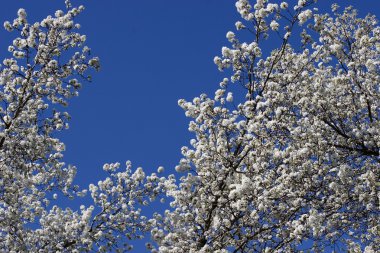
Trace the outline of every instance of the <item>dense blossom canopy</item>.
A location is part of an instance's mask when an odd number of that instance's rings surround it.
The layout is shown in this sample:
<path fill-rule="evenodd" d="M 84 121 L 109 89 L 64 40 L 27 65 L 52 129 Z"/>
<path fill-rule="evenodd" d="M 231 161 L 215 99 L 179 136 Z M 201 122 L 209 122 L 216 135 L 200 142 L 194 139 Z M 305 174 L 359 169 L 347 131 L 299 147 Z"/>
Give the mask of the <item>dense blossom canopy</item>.
<path fill-rule="evenodd" d="M 103 252 L 115 248 L 124 251 L 131 247 L 128 243 L 129 239 L 142 236 L 138 231 L 142 231 L 145 223 L 139 209 L 135 207 L 136 203 L 143 203 L 159 193 L 164 180 L 153 174 L 147 178 L 141 168 L 132 172 L 130 163 L 126 163 L 126 170 L 122 172 L 114 172 L 121 164 L 105 164 L 104 169 L 111 175 L 96 186 L 90 184 L 89 189 L 94 205 L 89 207 L 81 206 L 79 213 L 68 208 L 62 209 L 56 205 L 58 196 L 66 195 L 71 198 L 85 195 L 88 190 L 80 190 L 79 186 L 72 184 L 77 169 L 72 166 L 66 167 L 62 159 L 62 153 L 65 148 L 64 144 L 54 137 L 54 133 L 68 127 L 69 114 L 64 110 L 69 98 L 76 96 L 81 85 L 80 80 L 87 80 L 91 77 L 87 73 L 91 68 L 99 70 L 99 61 L 97 57 L 89 58 L 90 48 L 85 46 L 86 36 L 76 32 L 81 27 L 73 19 L 83 11 L 83 6 L 76 8 L 66 1 L 67 8 L 65 12 L 60 10 L 56 11 L 54 17 L 49 16 L 40 22 L 29 23 L 24 8 L 17 12 L 18 17 L 12 22 L 5 21 L 4 28 L 10 32 L 17 32 L 19 35 L 8 48 L 13 57 L 4 59 L 0 74 L 0 215 L 0 252 L 80 252 L 95 249 Z"/>
<path fill-rule="evenodd" d="M 341 9 L 335 3 L 330 13 L 320 13 L 314 0 L 299 0 L 295 6 L 284 2 L 238 0 L 235 5 L 242 19 L 235 24 L 236 29 L 252 40 L 243 43 L 232 30 L 225 35 L 232 46 L 222 48 L 221 56 L 214 57 L 216 66 L 227 74 L 212 97 L 203 94 L 190 101 L 178 100 L 190 120 L 189 129 L 195 136 L 187 147 L 182 148 L 183 157 L 176 168 L 177 174 L 166 177 L 160 176 L 164 168 L 159 167 L 157 173 L 146 175 L 140 167 L 133 170 L 129 161 L 122 171 L 119 163 L 105 164 L 103 168 L 110 176 L 96 184 L 89 185 L 88 194 L 93 200 L 93 206 L 81 206 L 79 211 L 58 207 L 59 196 L 83 197 L 88 191 L 72 183 L 77 168 L 62 163 L 63 143 L 53 137 L 55 132 L 68 127 L 69 114 L 63 110 L 69 98 L 78 94 L 81 80 L 88 80 L 90 68 L 99 69 L 99 58 L 89 58 L 90 49 L 85 44 L 86 36 L 76 32 L 81 27 L 73 19 L 83 10 L 82 6 L 75 8 L 66 0 L 67 9 L 34 24 L 28 23 L 26 11 L 21 8 L 15 21 L 4 23 L 4 29 L 20 33 L 8 50 L 13 56 L 3 61 L 0 74 L 0 248 L 8 252 L 123 252 L 131 249 L 130 240 L 140 238 L 149 231 L 152 237 L 146 247 L 153 252 L 324 252 L 328 251 L 373 253 L 380 251 L 380 171 L 379 167 L 380 137 L 380 29 L 374 16 L 359 17 L 352 7 Z M 167 211 L 148 217 L 142 216 L 142 208 L 158 197 L 168 201 Z M 265 44 L 268 39 L 278 43 L 269 51 Z"/>

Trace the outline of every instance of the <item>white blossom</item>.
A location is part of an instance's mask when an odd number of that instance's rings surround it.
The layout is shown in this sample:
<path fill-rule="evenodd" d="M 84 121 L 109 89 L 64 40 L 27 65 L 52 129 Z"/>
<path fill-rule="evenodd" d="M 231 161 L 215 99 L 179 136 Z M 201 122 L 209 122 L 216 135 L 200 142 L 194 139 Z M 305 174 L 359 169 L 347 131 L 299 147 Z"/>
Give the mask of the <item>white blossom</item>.
<path fill-rule="evenodd" d="M 225 250 L 240 252 L 292 252 L 312 242 L 311 251 L 324 252 L 328 243 L 339 243 L 347 252 L 379 252 L 380 239 L 377 232 L 379 204 L 378 173 L 379 140 L 378 121 L 378 76 L 377 71 L 380 57 L 375 45 L 380 33 L 376 33 L 375 18 L 370 15 L 361 20 L 351 7 L 342 14 L 314 14 L 305 7 L 312 2 L 300 0 L 295 7 L 296 11 L 293 18 L 302 24 L 309 20 L 311 24 L 305 28 L 303 40 L 308 36 L 316 43 L 309 44 L 304 40 L 304 49 L 287 43 L 293 31 L 290 26 L 285 26 L 284 42 L 269 50 L 263 50 L 265 41 L 240 42 L 237 35 L 230 34 L 231 47 L 223 47 L 221 56 L 214 57 L 214 61 L 221 71 L 230 69 L 233 73 L 230 79 L 222 80 L 212 99 L 203 95 L 190 102 L 180 100 L 180 105 L 191 119 L 189 130 L 195 134 L 190 147 L 182 147 L 183 157 L 176 168 L 177 172 L 184 172 L 177 187 L 172 188 L 166 194 L 173 199 L 170 204 L 172 209 L 158 216 L 152 237 L 157 246 L 151 243 L 150 248 L 159 252 L 217 252 Z M 264 34 L 269 28 L 276 30 L 287 20 L 271 15 L 271 11 L 280 11 L 266 1 L 256 1 L 252 5 L 247 1 L 239 0 L 235 5 L 244 20 L 250 20 L 253 12 L 254 18 L 262 20 L 261 26 L 256 23 L 246 29 Z M 239 87 L 226 85 L 229 80 L 240 83 Z M 281 9 L 289 9 L 285 2 L 279 5 Z M 361 246 L 352 241 L 361 241 Z"/>
<path fill-rule="evenodd" d="M 211 97 L 203 94 L 188 101 L 181 99 L 177 102 L 190 119 L 189 130 L 194 136 L 188 145 L 181 148 L 182 157 L 175 168 L 177 174 L 166 176 L 162 166 L 149 175 L 140 167 L 134 170 L 130 161 L 123 166 L 117 162 L 103 164 L 105 178 L 83 189 L 74 183 L 77 167 L 65 165 L 62 158 L 65 146 L 57 137 L 57 131 L 63 131 L 70 117 L 63 109 L 71 97 L 78 95 L 82 80 L 91 68 L 98 70 L 100 66 L 99 57 L 90 58 L 85 35 L 79 33 L 75 17 L 83 11 L 84 6 L 74 7 L 66 0 L 67 11 L 59 10 L 39 22 L 29 23 L 25 9 L 20 9 L 15 20 L 3 23 L 6 30 L 19 33 L 8 48 L 10 56 L 4 60 L 0 72 L 0 163 L 0 248 L 5 252 L 124 252 L 131 249 L 130 239 L 141 239 L 149 231 L 147 249 L 153 252 L 296 252 L 307 246 L 314 252 L 326 252 L 335 244 L 345 252 L 380 252 L 379 215 L 380 90 L 379 86 L 380 42 L 380 29 L 374 16 L 359 18 L 352 6 L 339 13 L 336 5 L 331 13 L 314 13 L 307 8 L 315 1 L 299 0 L 291 12 L 286 2 L 279 5 L 266 0 L 258 0 L 251 4 L 248 0 L 236 0 L 237 11 L 250 27 L 242 30 L 253 32 L 254 36 L 243 36 L 230 32 L 226 36 L 231 45 L 222 48 L 221 56 L 213 58 L 218 69 L 227 73 Z M 77 209 L 59 206 L 59 198 L 83 198 L 88 193 L 91 205 L 79 204 Z M 301 34 L 301 43 L 288 43 L 297 19 L 300 24 L 308 22 Z M 155 200 L 161 205 L 152 215 L 143 216 Z M 267 43 L 273 34 L 285 37 Z M 245 27 L 239 20 L 236 24 L 237 31 Z M 279 31 L 279 24 L 284 25 L 284 35 Z M 271 28 L 279 33 L 268 33 Z"/>
<path fill-rule="evenodd" d="M 298 14 L 299 24 L 303 24 L 304 23 L 309 19 L 312 17 L 312 11 L 309 9 L 302 11 L 299 15 Z"/>
<path fill-rule="evenodd" d="M 233 32 L 229 31 L 226 35 L 226 37 L 231 43 L 235 37 L 235 34 Z"/>
<path fill-rule="evenodd" d="M 240 30 L 246 27 L 244 25 L 241 21 L 237 21 L 235 24 L 235 26 L 237 30 Z"/>
<path fill-rule="evenodd" d="M 287 9 L 288 7 L 288 3 L 286 2 L 281 2 L 280 7 L 282 9 Z"/>
<path fill-rule="evenodd" d="M 274 31 L 278 31 L 279 27 L 279 23 L 277 21 L 273 20 L 272 20 L 270 24 L 271 29 Z"/>

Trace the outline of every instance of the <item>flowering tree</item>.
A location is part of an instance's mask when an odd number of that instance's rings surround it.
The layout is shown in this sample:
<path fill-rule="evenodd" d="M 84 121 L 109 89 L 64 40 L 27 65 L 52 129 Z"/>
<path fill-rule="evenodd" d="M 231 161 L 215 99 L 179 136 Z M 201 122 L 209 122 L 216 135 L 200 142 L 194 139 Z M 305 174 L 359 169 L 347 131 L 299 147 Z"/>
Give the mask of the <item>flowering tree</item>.
<path fill-rule="evenodd" d="M 73 19 L 83 11 L 83 6 L 76 8 L 66 1 L 67 11 L 56 10 L 54 17 L 50 16 L 39 22 L 33 24 L 28 22 L 24 8 L 18 11 L 18 17 L 12 22 L 5 21 L 4 26 L 7 31 L 20 33 L 8 50 L 13 56 L 4 60 L 0 72 L 0 247 L 2 252 L 78 252 L 96 250 L 102 252 L 109 251 L 113 248 L 121 252 L 129 249 L 128 239 L 139 237 L 145 226 L 144 218 L 135 206 L 158 194 L 163 180 L 154 174 L 147 178 L 141 169 L 131 172 L 130 164 L 126 163 L 126 170 L 122 172 L 114 172 L 121 164 L 106 164 L 103 169 L 109 172 L 109 177 L 95 185 L 89 186 L 94 205 L 89 207 L 81 206 L 79 213 L 68 208 L 63 209 L 50 203 L 56 203 L 57 196 L 64 195 L 71 197 L 85 195 L 86 190 L 79 190 L 79 186 L 72 184 L 77 169 L 71 166 L 66 167 L 62 160 L 62 152 L 65 148 L 64 144 L 54 137 L 55 133 L 68 127 L 69 114 L 63 110 L 69 98 L 76 96 L 81 85 L 80 80 L 86 80 L 90 78 L 87 73 L 92 68 L 98 70 L 99 62 L 97 57 L 89 58 L 90 49 L 84 45 L 87 38 L 76 31 L 81 27 Z"/>
<path fill-rule="evenodd" d="M 86 37 L 76 31 L 81 27 L 73 20 L 83 10 L 82 6 L 75 8 L 66 0 L 66 11 L 59 11 L 38 23 L 29 24 L 25 10 L 20 9 L 14 22 L 4 22 L 4 29 L 20 33 L 8 50 L 13 56 L 4 60 L 0 72 L 0 248 L 7 252 L 122 252 L 132 249 L 129 240 L 142 237 L 146 231 L 151 231 L 152 243 L 147 243 L 147 248 L 154 252 L 323 252 L 327 251 L 380 252 L 380 176 L 379 163 L 380 129 L 379 123 L 380 111 L 380 29 L 374 16 L 359 17 L 352 7 L 340 11 L 338 5 L 332 5 L 332 13 L 320 14 L 313 0 L 299 0 L 296 6 L 259 0 L 252 4 L 247 0 L 238 0 L 235 5 L 243 20 L 236 23 L 236 28 L 251 35 L 252 41 L 242 43 L 232 31 L 226 34 L 232 47 L 223 47 L 221 56 L 214 59 L 219 69 L 231 73 L 231 77 L 223 79 L 213 98 L 202 95 L 189 102 L 180 99 L 179 104 L 192 119 L 188 128 L 195 134 L 190 147 L 182 147 L 183 158 L 176 169 L 181 176 L 176 183 L 176 176 L 160 177 L 155 173 L 147 176 L 141 168 L 132 170 L 128 161 L 125 170 L 119 169 L 120 163 L 105 164 L 103 168 L 109 175 L 106 179 L 88 187 L 93 204 L 88 207 L 82 205 L 79 211 L 57 206 L 57 198 L 63 195 L 71 198 L 86 195 L 87 191 L 72 183 L 77 168 L 66 167 L 62 160 L 64 144 L 54 137 L 56 132 L 68 128 L 69 115 L 64 108 L 70 98 L 77 95 L 81 80 L 88 80 L 91 69 L 99 69 L 99 58 L 89 58 L 90 49 L 85 44 Z M 141 208 L 160 195 L 167 196 L 171 207 L 163 213 L 155 213 L 150 219 L 141 215 Z M 265 44 L 269 38 L 278 45 L 268 50 Z"/>
<path fill-rule="evenodd" d="M 358 17 L 355 10 L 349 7 L 340 12 L 338 5 L 333 5 L 331 14 L 319 14 L 311 0 L 299 0 L 295 6 L 289 6 L 286 2 L 270 3 L 265 0 L 257 0 L 253 5 L 247 0 L 238 0 L 235 5 L 243 20 L 236 23 L 237 29 L 251 34 L 252 41 L 242 43 L 233 32 L 227 32 L 227 38 L 232 46 L 222 48 L 222 56 L 213 59 L 220 70 L 232 69 L 232 76 L 223 80 L 213 98 L 202 95 L 191 102 L 180 100 L 179 104 L 192 119 L 188 128 L 197 136 L 191 142 L 191 147 L 183 147 L 182 152 L 184 157 L 176 169 L 187 173 L 176 188 L 166 193 L 173 198 L 170 211 L 156 217 L 157 226 L 151 232 L 160 252 L 297 252 L 302 251 L 324 252 L 334 250 L 341 252 L 380 252 L 380 242 L 380 182 L 379 151 L 380 143 L 379 112 L 380 29 L 374 16 Z M 279 43 L 271 50 L 263 49 L 268 38 Z"/>

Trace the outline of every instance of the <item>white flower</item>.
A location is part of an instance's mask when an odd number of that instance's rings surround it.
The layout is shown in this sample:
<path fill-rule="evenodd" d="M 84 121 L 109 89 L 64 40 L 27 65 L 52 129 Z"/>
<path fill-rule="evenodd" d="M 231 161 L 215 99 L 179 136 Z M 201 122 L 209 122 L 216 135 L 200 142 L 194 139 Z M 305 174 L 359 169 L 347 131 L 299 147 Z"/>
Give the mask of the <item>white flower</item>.
<path fill-rule="evenodd" d="M 235 26 L 237 30 L 240 30 L 246 27 L 244 25 L 241 21 L 237 21 L 235 24 Z"/>
<path fill-rule="evenodd" d="M 215 56 L 213 61 L 214 61 L 215 64 L 218 65 L 220 64 L 222 60 L 221 59 L 220 57 L 216 56 Z"/>
<path fill-rule="evenodd" d="M 222 82 L 220 82 L 220 86 L 221 88 L 225 88 L 227 86 L 229 79 L 228 78 L 224 78 Z"/>
<path fill-rule="evenodd" d="M 273 20 L 272 20 L 270 24 L 271 29 L 274 31 L 278 31 L 279 27 L 279 23 L 277 21 Z"/>
<path fill-rule="evenodd" d="M 228 31 L 230 32 L 227 32 L 226 37 L 231 43 L 234 39 L 235 37 L 235 35 L 232 31 Z"/>
<path fill-rule="evenodd" d="M 298 6 L 301 7 L 302 7 L 306 4 L 306 0 L 299 0 L 298 2 Z"/>
<path fill-rule="evenodd" d="M 286 2 L 281 2 L 280 7 L 282 9 L 287 9 L 288 7 L 288 3 Z"/>
<path fill-rule="evenodd" d="M 306 22 L 307 20 L 311 18 L 313 14 L 311 10 L 309 9 L 302 11 L 299 15 L 298 17 L 300 25 L 301 24 L 302 24 Z"/>
<path fill-rule="evenodd" d="M 278 4 L 276 4 L 268 3 L 267 6 L 267 11 L 271 13 L 278 10 Z"/>
<path fill-rule="evenodd" d="M 284 39 L 288 39 L 291 35 L 291 32 L 286 32 L 284 36 Z"/>
<path fill-rule="evenodd" d="M 61 10 L 57 10 L 55 13 L 55 17 L 62 17 L 64 14 L 65 13 Z"/>
<path fill-rule="evenodd" d="M 20 8 L 17 13 L 18 17 L 22 19 L 25 19 L 27 15 L 25 9 L 21 8 Z"/>
<path fill-rule="evenodd" d="M 228 102 L 232 102 L 233 100 L 233 96 L 232 92 L 229 92 L 227 95 L 226 101 L 227 100 Z"/>
<path fill-rule="evenodd" d="M 329 46 L 330 50 L 334 53 L 338 52 L 342 47 L 342 45 L 337 43 L 336 43 L 334 44 L 333 44 Z"/>
<path fill-rule="evenodd" d="M 15 72 L 19 71 L 19 66 L 16 64 L 14 64 L 10 66 L 10 69 Z"/>
<path fill-rule="evenodd" d="M 13 30 L 13 26 L 12 25 L 9 21 L 5 21 L 4 24 L 4 28 L 9 32 L 11 32 Z"/>

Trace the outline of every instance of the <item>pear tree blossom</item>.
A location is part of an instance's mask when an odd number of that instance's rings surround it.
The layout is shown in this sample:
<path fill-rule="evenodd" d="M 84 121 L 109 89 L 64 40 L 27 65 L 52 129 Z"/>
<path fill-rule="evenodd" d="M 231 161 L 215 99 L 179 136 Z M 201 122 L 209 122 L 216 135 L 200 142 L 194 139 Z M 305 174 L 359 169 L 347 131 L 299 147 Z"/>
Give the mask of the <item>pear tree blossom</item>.
<path fill-rule="evenodd" d="M 180 99 L 178 103 L 190 120 L 189 131 L 195 134 L 189 145 L 181 149 L 183 157 L 175 168 L 176 172 L 168 176 L 160 176 L 165 170 L 160 166 L 155 173 L 146 174 L 142 168 L 133 169 L 131 164 L 109 163 L 102 166 L 107 178 L 86 187 L 75 185 L 76 167 L 63 163 L 64 143 L 55 137 L 57 132 L 67 129 L 70 116 L 66 109 L 70 98 L 77 96 L 82 83 L 91 80 L 90 73 L 100 68 L 99 58 L 90 56 L 90 49 L 86 44 L 86 36 L 80 33 L 76 17 L 84 10 L 84 6 L 74 7 L 66 0 L 66 9 L 57 11 L 40 22 L 30 23 L 25 9 L 19 9 L 16 20 L 4 22 L 4 28 L 17 36 L 8 47 L 10 56 L 3 60 L 0 73 L 0 249 L 5 252 L 125 252 L 133 249 L 131 240 L 145 237 L 147 250 L 166 253 L 197 252 L 340 252 L 371 253 L 380 251 L 380 159 L 380 28 L 374 15 L 360 17 L 353 7 L 341 8 L 334 3 L 329 13 L 320 13 L 316 0 L 302 0 L 290 2 L 262 0 L 236 0 L 236 8 L 242 19 L 235 23 L 236 31 L 227 31 L 226 38 L 231 46 L 222 48 L 221 55 L 213 58 L 217 68 L 226 74 L 212 95 L 201 94 L 190 101 Z M 92 205 L 82 205 L 77 209 L 62 206 L 59 201 L 63 198 L 81 198 L 86 196 L 92 200 Z M 146 217 L 143 210 L 158 198 L 166 210 Z M 244 42 L 239 37 L 246 32 L 251 40 Z M 267 40 L 274 46 L 268 50 Z"/>
<path fill-rule="evenodd" d="M 10 56 L 3 60 L 0 72 L 0 244 L 1 252 L 86 252 L 90 251 L 107 252 L 114 250 L 121 252 L 127 251 L 132 247 L 129 242 L 131 238 L 139 238 L 149 225 L 138 206 L 153 201 L 171 179 L 160 177 L 154 173 L 148 176 L 140 169 L 132 170 L 129 161 L 123 170 L 119 163 L 104 165 L 104 170 L 109 174 L 107 178 L 89 186 L 89 194 L 93 201 L 93 206 L 82 206 L 77 210 L 59 206 L 59 199 L 85 196 L 88 190 L 72 184 L 77 170 L 74 166 L 66 166 L 62 159 L 65 146 L 54 134 L 68 128 L 69 113 L 65 111 L 69 99 L 77 95 L 82 83 L 90 80 L 91 69 L 98 70 L 100 66 L 98 57 L 90 57 L 90 48 L 85 45 L 86 36 L 79 32 L 80 25 L 74 20 L 84 10 L 84 6 L 74 7 L 66 0 L 66 10 L 59 10 L 39 22 L 30 23 L 25 9 L 19 9 L 16 20 L 4 22 L 5 30 L 18 34 L 8 49 Z"/>
<path fill-rule="evenodd" d="M 236 22 L 236 29 L 243 33 L 252 33 L 251 41 L 241 42 L 237 33 L 229 31 L 226 36 L 231 46 L 222 48 L 222 55 L 214 58 L 217 69 L 232 74 L 224 79 L 213 97 L 202 94 L 191 101 L 179 100 L 179 104 L 191 120 L 188 129 L 196 135 L 188 147 L 182 147 L 183 158 L 177 167 L 178 171 L 184 173 L 176 187 L 165 194 L 172 198 L 170 209 L 163 214 L 156 214 L 156 226 L 151 233 L 154 243 L 147 246 L 154 252 L 333 252 L 380 252 L 380 200 L 379 129 L 380 106 L 379 101 L 380 28 L 375 17 L 370 14 L 361 19 L 352 7 L 341 9 L 333 4 L 331 13 L 318 13 L 316 1 L 300 0 L 293 7 L 290 2 L 272 3 L 266 0 L 237 0 L 236 7 L 243 20 Z M 263 46 L 268 39 L 278 43 L 270 50 L 264 50 Z"/>

